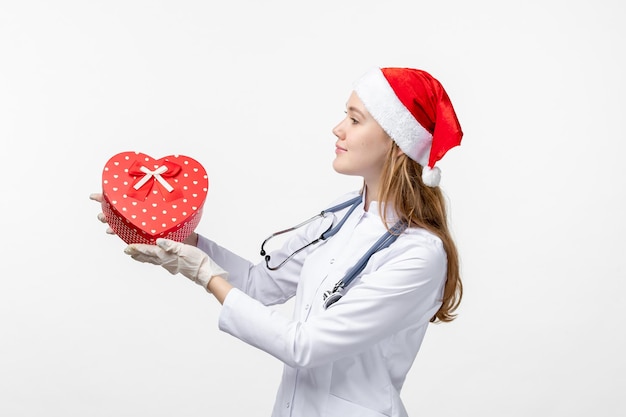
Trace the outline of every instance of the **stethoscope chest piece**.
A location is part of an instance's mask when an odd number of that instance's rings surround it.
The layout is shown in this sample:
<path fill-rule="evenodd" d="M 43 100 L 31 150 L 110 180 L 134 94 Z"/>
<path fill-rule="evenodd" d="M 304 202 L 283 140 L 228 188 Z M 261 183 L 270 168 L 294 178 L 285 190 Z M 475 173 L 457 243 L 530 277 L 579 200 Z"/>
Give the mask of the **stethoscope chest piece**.
<path fill-rule="evenodd" d="M 329 308 L 332 305 L 338 301 L 343 295 L 343 288 L 339 287 L 336 286 L 332 291 L 328 290 L 324 292 L 323 297 L 323 305 L 325 309 Z"/>

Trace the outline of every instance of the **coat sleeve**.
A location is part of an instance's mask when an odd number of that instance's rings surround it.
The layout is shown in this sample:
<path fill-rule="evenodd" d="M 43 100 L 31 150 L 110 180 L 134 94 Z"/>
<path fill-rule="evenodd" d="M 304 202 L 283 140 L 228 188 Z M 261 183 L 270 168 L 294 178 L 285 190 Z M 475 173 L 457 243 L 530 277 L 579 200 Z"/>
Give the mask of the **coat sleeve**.
<path fill-rule="evenodd" d="M 315 367 L 365 350 L 382 340 L 405 328 L 426 323 L 432 318 L 441 305 L 441 298 L 446 276 L 447 260 L 441 241 L 437 238 L 425 239 L 406 236 L 403 245 L 394 245 L 375 254 L 359 279 L 337 303 L 304 322 L 289 319 L 234 289 L 228 295 L 224 303 L 219 320 L 220 329 L 274 356 L 291 367 Z"/>

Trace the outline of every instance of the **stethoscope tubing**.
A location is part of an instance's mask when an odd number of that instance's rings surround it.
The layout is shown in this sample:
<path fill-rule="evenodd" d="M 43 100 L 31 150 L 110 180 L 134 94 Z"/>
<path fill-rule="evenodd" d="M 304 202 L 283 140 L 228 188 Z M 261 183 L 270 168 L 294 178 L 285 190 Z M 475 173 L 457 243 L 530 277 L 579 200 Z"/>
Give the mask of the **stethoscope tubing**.
<path fill-rule="evenodd" d="M 407 227 L 406 222 L 398 221 L 395 225 L 376 241 L 370 248 L 345 275 L 344 277 L 337 282 L 331 291 L 326 291 L 323 296 L 324 309 L 326 309 L 338 301 L 343 296 L 343 292 L 362 271 L 368 263 L 370 257 L 375 253 L 391 245 Z"/>
<path fill-rule="evenodd" d="M 262 242 L 260 255 L 265 257 L 266 265 L 268 269 L 273 271 L 278 269 L 301 251 L 330 237 L 337 233 L 350 215 L 356 208 L 362 199 L 360 195 L 351 199 L 326 209 L 295 226 L 273 233 Z M 351 205 L 350 209 L 337 225 L 332 225 L 317 238 L 294 252 L 276 266 L 270 266 L 269 263 L 270 255 L 267 255 L 264 249 L 265 244 L 271 239 L 275 237 L 295 230 L 312 222 L 317 219 L 326 217 L 329 213 L 331 214 L 341 210 Z"/>
<path fill-rule="evenodd" d="M 264 240 L 261 246 L 261 255 L 265 257 L 266 265 L 268 269 L 273 271 L 279 269 L 295 255 L 312 245 L 316 244 L 333 236 L 338 232 L 362 200 L 362 196 L 359 195 L 353 198 L 326 209 L 314 216 L 297 225 L 274 233 Z M 265 251 L 263 247 L 270 239 L 279 235 L 293 231 L 319 218 L 326 217 L 327 214 L 339 211 L 347 207 L 351 207 L 339 222 L 334 226 L 332 225 L 317 238 L 294 252 L 274 268 L 269 265 L 270 255 L 266 255 Z M 324 308 L 326 309 L 335 303 L 343 296 L 343 292 L 362 271 L 373 254 L 391 245 L 406 228 L 407 224 L 399 220 L 394 226 L 387 230 L 385 234 L 379 238 L 346 274 L 345 276 L 336 283 L 332 290 L 326 291 L 323 295 Z"/>

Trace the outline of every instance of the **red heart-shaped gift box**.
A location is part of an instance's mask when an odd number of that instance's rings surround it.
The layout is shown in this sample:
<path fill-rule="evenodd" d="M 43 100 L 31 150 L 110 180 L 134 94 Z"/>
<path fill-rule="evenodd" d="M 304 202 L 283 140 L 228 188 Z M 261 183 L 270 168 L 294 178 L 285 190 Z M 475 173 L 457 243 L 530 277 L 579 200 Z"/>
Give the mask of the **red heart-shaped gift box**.
<path fill-rule="evenodd" d="M 137 152 L 121 152 L 110 158 L 103 169 L 102 178 L 103 199 L 102 208 L 111 229 L 126 243 L 140 243 L 155 244 L 156 238 L 165 238 L 180 241 L 185 240 L 194 230 L 202 217 L 202 210 L 208 190 L 208 177 L 205 170 L 199 162 L 187 156 L 181 155 L 172 155 L 156 160 L 145 154 Z"/>

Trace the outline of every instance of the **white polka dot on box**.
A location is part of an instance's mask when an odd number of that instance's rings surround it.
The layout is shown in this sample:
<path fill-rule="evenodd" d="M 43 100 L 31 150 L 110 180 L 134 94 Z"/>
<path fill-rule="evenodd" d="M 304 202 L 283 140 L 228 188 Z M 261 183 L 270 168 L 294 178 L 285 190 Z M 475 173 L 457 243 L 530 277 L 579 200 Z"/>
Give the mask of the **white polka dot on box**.
<path fill-rule="evenodd" d="M 155 244 L 156 238 L 165 238 L 180 241 L 185 240 L 193 231 L 201 219 L 203 206 L 207 195 L 209 182 L 206 171 L 200 163 L 192 158 L 182 155 L 170 155 L 156 160 L 145 154 L 138 152 L 123 152 L 115 155 L 106 163 L 102 173 L 103 202 L 102 207 L 108 223 L 115 233 L 126 243 L 140 243 Z"/>

